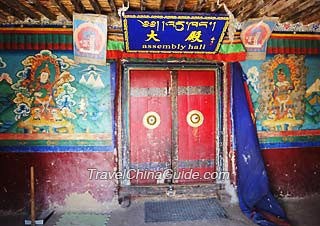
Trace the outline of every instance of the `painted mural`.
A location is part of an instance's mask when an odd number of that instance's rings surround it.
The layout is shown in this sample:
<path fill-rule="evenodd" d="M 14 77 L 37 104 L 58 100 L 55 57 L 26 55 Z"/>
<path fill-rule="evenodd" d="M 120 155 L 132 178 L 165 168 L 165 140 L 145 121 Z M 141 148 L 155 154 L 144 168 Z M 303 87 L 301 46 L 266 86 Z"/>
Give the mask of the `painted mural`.
<path fill-rule="evenodd" d="M 70 52 L 60 52 L 54 53 L 48 50 L 44 50 L 32 54 L 28 52 L 20 53 L 9 52 L 0 54 L 0 132 L 1 146 L 18 144 L 14 142 L 23 140 L 24 144 L 35 145 L 71 145 L 112 146 L 112 136 L 113 126 L 112 107 L 114 84 L 115 80 L 111 65 L 101 66 L 75 63 Z"/>
<path fill-rule="evenodd" d="M 255 112 L 257 128 L 261 138 L 262 143 L 270 143 L 287 146 L 283 143 L 290 143 L 289 147 L 294 146 L 308 145 L 317 146 L 320 144 L 320 81 L 320 58 L 315 56 L 295 55 L 291 54 L 287 55 L 280 54 L 278 55 L 269 55 L 265 61 L 247 61 L 242 63 L 243 69 L 247 76 L 247 80 Z"/>
<path fill-rule="evenodd" d="M 276 131 L 292 130 L 301 128 L 301 127 L 304 122 L 305 105 L 304 98 L 306 91 L 306 67 L 304 64 L 304 55 L 291 55 L 287 56 L 281 55 L 276 55 L 275 57 L 263 63 L 261 66 L 262 73 L 261 74 L 259 88 L 261 94 L 258 99 L 259 109 L 257 113 L 257 117 L 261 122 L 262 127 L 267 130 Z"/>

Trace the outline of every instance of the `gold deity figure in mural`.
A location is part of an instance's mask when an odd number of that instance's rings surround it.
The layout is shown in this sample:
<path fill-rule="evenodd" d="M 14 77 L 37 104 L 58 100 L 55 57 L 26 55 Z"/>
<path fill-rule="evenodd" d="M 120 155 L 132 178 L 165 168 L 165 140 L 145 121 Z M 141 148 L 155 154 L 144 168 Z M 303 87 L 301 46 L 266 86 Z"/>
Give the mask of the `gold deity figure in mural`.
<path fill-rule="evenodd" d="M 287 77 L 281 68 L 277 70 L 275 85 L 273 93 L 273 97 L 275 102 L 274 105 L 279 108 L 279 114 L 287 113 L 287 110 L 291 107 L 287 106 L 291 104 L 290 94 L 293 89 L 294 91 L 294 86 Z"/>
<path fill-rule="evenodd" d="M 258 116 L 261 118 L 261 125 L 264 130 L 271 131 L 287 131 L 294 130 L 302 126 L 304 122 L 303 118 L 305 110 L 304 106 L 305 86 L 306 82 L 305 77 L 307 70 L 304 64 L 304 56 L 288 55 L 279 55 L 281 54 L 275 56 L 271 59 L 263 63 L 261 66 L 262 71 L 260 75 L 264 82 L 259 91 L 265 94 L 259 98 L 259 102 L 261 111 Z"/>

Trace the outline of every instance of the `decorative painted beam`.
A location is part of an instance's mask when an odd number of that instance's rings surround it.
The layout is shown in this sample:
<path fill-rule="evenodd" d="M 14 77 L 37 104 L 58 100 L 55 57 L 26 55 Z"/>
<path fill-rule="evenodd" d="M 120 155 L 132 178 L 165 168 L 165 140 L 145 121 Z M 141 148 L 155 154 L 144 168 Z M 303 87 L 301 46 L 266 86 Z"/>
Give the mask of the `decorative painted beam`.
<path fill-rule="evenodd" d="M 19 2 L 16 0 L 8 0 L 10 1 L 6 1 L 6 2 L 10 7 L 22 12 L 28 16 L 29 17 L 33 19 L 41 20 L 41 16 L 35 13 L 30 9 L 23 4 Z"/>
<path fill-rule="evenodd" d="M 101 6 L 97 0 L 89 0 L 90 3 L 94 9 L 95 13 L 97 14 L 101 14 L 102 10 Z"/>
<path fill-rule="evenodd" d="M 40 0 L 33 0 L 30 4 L 34 9 L 40 11 L 41 13 L 42 14 L 49 19 L 54 21 L 55 20 L 57 19 L 57 15 L 56 15 L 53 13 L 48 9 L 42 5 L 39 1 Z"/>
<path fill-rule="evenodd" d="M 19 11 L 14 8 L 12 8 L 12 7 L 5 4 L 1 2 L 0 3 L 0 8 L 2 9 L 6 9 L 6 12 L 11 15 L 15 17 L 21 19 L 19 20 L 23 20 L 27 17 Z"/>
<path fill-rule="evenodd" d="M 67 19 L 72 20 L 73 16 L 72 18 L 72 15 L 68 10 L 61 2 L 61 0 L 53 0 L 54 3 L 58 6 L 60 11 Z"/>

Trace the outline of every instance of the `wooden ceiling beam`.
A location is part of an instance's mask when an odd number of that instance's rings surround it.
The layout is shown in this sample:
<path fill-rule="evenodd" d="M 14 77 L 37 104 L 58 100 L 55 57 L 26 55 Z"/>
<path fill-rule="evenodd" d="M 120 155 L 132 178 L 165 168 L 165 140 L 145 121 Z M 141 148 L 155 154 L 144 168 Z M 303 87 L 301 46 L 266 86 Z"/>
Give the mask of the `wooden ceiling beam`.
<path fill-rule="evenodd" d="M 307 15 L 309 16 L 301 19 L 301 20 L 303 24 L 309 24 L 315 22 L 320 22 L 320 18 L 319 17 L 320 13 L 320 9 L 319 7 L 316 11 L 311 14 Z"/>
<path fill-rule="evenodd" d="M 183 11 L 185 6 L 185 0 L 179 0 L 178 5 L 177 3 L 176 11 Z"/>
<path fill-rule="evenodd" d="M 210 8 L 210 12 L 216 12 L 217 11 L 217 7 L 216 4 L 212 3 L 211 2 Z"/>
<path fill-rule="evenodd" d="M 166 4 L 166 0 L 161 0 L 160 3 L 160 8 L 159 6 L 160 11 L 164 11 L 165 9 Z"/>
<path fill-rule="evenodd" d="M 68 10 L 61 2 L 60 0 L 53 0 L 54 3 L 58 6 L 60 11 L 67 19 L 72 20 L 72 15 Z"/>
<path fill-rule="evenodd" d="M 291 14 L 296 14 L 297 11 L 300 11 L 300 8 L 304 8 L 304 9 L 308 8 L 310 4 L 313 5 L 317 3 L 315 2 L 319 0 L 300 0 L 298 1 L 297 1 L 293 4 L 292 4 L 283 10 L 282 12 L 280 10 L 280 14 L 281 13 L 283 14 L 280 16 Z"/>
<path fill-rule="evenodd" d="M 75 9 L 75 12 L 79 13 L 83 13 L 85 12 L 85 8 L 81 1 L 82 0 L 71 0 L 71 2 Z"/>
<path fill-rule="evenodd" d="M 252 18 L 253 15 L 257 14 L 258 11 L 264 6 L 264 2 L 263 0 L 259 0 L 258 2 L 253 3 L 251 7 L 248 7 L 248 9 L 243 11 L 244 12 L 241 12 L 240 16 L 242 20 L 245 20 L 249 18 Z"/>
<path fill-rule="evenodd" d="M 280 22 L 283 22 L 291 20 L 297 17 L 304 11 L 308 11 L 313 8 L 313 7 L 316 3 L 316 0 L 308 0 L 304 2 L 297 7 L 290 7 L 290 11 L 293 13 L 287 14 L 286 14 L 280 17 Z"/>
<path fill-rule="evenodd" d="M 4 10 L 6 10 L 7 13 L 21 20 L 23 20 L 27 17 L 25 15 L 18 11 L 14 8 L 12 8 L 12 7 L 5 4 L 1 2 L 0 3 L 0 8 Z"/>
<path fill-rule="evenodd" d="M 237 14 L 237 19 L 240 21 L 244 21 L 247 17 L 246 13 L 251 11 L 250 10 L 253 6 L 254 8 L 255 3 L 251 1 L 252 2 L 246 2 L 247 4 L 246 8 L 242 9 L 238 15 Z"/>
<path fill-rule="evenodd" d="M 97 0 L 89 0 L 90 3 L 94 9 L 95 13 L 97 14 L 101 14 L 102 12 L 102 8 L 100 4 Z"/>
<path fill-rule="evenodd" d="M 197 3 L 197 5 L 195 7 L 195 11 L 199 12 L 200 11 L 204 8 L 202 7 L 206 7 L 205 6 L 208 2 L 208 0 L 198 0 Z"/>
<path fill-rule="evenodd" d="M 112 13 L 117 13 L 117 10 L 116 5 L 114 0 L 108 0 L 109 5 L 111 9 Z"/>
<path fill-rule="evenodd" d="M 311 20 L 315 21 L 314 16 L 314 14 L 320 12 L 320 2 L 315 5 L 311 7 L 304 11 L 295 18 L 294 18 L 291 20 L 295 23 L 303 21 L 305 21 L 305 23 L 309 20 Z M 318 18 L 319 18 L 319 14 L 318 14 Z M 309 17 L 313 17 L 311 18 L 309 19 Z"/>
<path fill-rule="evenodd" d="M 4 15 L 4 11 L 0 10 L 0 20 L 4 21 L 7 20 L 7 16 Z M 7 14 L 6 12 L 5 14 Z"/>
<path fill-rule="evenodd" d="M 146 2 L 144 0 L 140 0 L 140 9 L 141 11 L 145 11 L 146 9 Z"/>
<path fill-rule="evenodd" d="M 19 2 L 16 0 L 8 0 L 10 1 L 6 1 L 6 2 L 10 7 L 20 11 L 22 12 L 32 19 L 40 20 L 41 18 L 41 16 L 34 12 L 23 4 Z"/>
<path fill-rule="evenodd" d="M 264 6 L 259 10 L 258 15 L 258 16 L 262 16 L 266 14 L 270 9 L 271 7 L 278 2 L 280 1 L 278 0 L 265 0 Z M 243 2 L 245 2 L 244 0 Z"/>
<path fill-rule="evenodd" d="M 298 1 L 305 1 L 303 0 L 289 0 L 287 1 L 279 1 L 276 3 L 270 8 L 269 9 L 267 13 L 265 13 L 269 16 L 274 16 L 282 13 L 286 13 L 282 11 L 286 10 L 289 6 L 290 8 L 290 5 L 294 4 Z"/>
<path fill-rule="evenodd" d="M 215 9 L 217 4 L 216 3 L 215 1 L 207 0 L 206 2 L 206 6 L 211 13 L 211 9 Z"/>
<path fill-rule="evenodd" d="M 37 10 L 46 17 L 51 20 L 56 20 L 57 18 L 57 16 L 45 7 L 38 1 L 40 0 L 34 0 L 29 4 L 36 10 Z"/>
<path fill-rule="evenodd" d="M 237 14 L 238 16 L 247 4 L 247 2 L 243 1 L 241 3 L 236 6 L 232 9 L 231 8 L 231 12 L 235 15 L 235 18 Z"/>

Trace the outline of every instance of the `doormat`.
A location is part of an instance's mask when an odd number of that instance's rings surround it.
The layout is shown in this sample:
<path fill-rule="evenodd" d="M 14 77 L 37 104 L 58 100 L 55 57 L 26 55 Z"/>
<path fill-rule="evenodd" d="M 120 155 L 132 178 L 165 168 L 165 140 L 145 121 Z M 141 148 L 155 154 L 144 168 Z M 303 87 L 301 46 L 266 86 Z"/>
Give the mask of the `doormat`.
<path fill-rule="evenodd" d="M 208 199 L 179 200 L 161 201 L 157 201 L 145 202 L 144 208 L 145 214 L 145 222 L 159 222 L 182 221 L 190 221 L 207 219 L 211 219 L 228 218 L 225 209 L 221 206 L 217 200 L 213 198 Z"/>
<path fill-rule="evenodd" d="M 106 226 L 110 218 L 110 215 L 106 214 L 88 213 L 64 213 L 55 225 L 56 226 Z"/>

